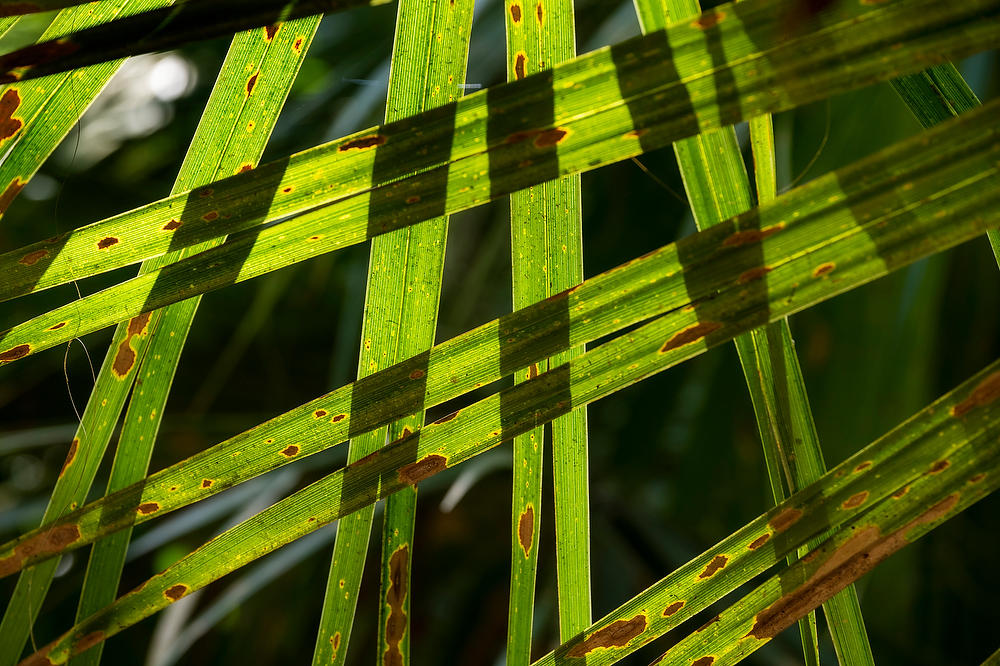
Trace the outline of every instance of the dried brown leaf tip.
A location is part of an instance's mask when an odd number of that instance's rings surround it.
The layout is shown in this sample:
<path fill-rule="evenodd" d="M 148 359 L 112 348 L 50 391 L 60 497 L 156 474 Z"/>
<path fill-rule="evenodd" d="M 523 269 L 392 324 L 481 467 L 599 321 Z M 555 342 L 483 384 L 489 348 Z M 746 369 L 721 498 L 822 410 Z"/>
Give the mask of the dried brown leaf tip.
<path fill-rule="evenodd" d="M 520 515 L 517 532 L 518 540 L 523 552 L 525 558 L 528 557 L 533 543 L 534 527 L 534 511 L 533 507 L 530 503 Z"/>
<path fill-rule="evenodd" d="M 574 646 L 565 654 L 569 657 L 583 657 L 597 649 L 621 648 L 626 646 L 645 631 L 647 626 L 647 619 L 645 615 L 640 614 L 628 620 L 617 620 L 606 627 L 598 630 L 592 634 L 585 640 Z"/>

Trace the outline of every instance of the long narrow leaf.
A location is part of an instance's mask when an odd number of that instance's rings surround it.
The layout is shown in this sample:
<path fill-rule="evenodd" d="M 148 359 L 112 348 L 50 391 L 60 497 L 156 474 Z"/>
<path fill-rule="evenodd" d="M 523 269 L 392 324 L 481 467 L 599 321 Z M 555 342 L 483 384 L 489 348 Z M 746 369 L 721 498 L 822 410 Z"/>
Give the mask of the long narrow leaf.
<path fill-rule="evenodd" d="M 348 386 L 210 449 L 184 464 L 156 473 L 143 483 L 92 504 L 62 520 L 0 547 L 0 573 L 8 574 L 136 522 L 147 520 L 347 438 L 501 377 L 562 350 L 661 314 L 651 323 L 570 363 L 570 370 L 613 360 L 610 377 L 597 378 L 571 406 L 565 386 L 557 386 L 547 410 L 564 413 L 603 394 L 586 391 L 612 391 L 750 328 L 783 317 L 967 239 L 996 223 L 1000 206 L 999 173 L 993 156 L 1000 138 L 997 104 L 990 104 L 778 198 L 772 204 L 718 225 L 587 281 L 577 288 L 497 322 L 492 322 L 361 382 Z M 465 409 L 419 432 L 435 431 L 457 420 L 475 420 Z M 511 390 L 530 393 L 553 370 Z M 408 440 L 424 447 L 425 436 L 413 435 Z M 493 425 L 486 432 L 501 435 Z"/>

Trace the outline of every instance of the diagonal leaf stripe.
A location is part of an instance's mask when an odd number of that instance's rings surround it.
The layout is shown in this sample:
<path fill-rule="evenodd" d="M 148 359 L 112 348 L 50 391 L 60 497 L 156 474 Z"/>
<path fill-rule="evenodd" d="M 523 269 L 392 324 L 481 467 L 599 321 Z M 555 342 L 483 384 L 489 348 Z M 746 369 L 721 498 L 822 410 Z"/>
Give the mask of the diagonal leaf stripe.
<path fill-rule="evenodd" d="M 389 0 L 245 0 L 187 0 L 169 8 L 154 9 L 82 30 L 0 56 L 0 82 L 7 83 L 18 80 L 31 79 L 80 68 L 88 65 L 148 52 L 168 50 L 187 43 L 230 34 L 253 28 L 262 28 L 299 18 L 361 6 L 383 4 Z M 55 7 L 83 4 L 70 0 L 46 3 Z M 0 17 L 4 6 L 0 5 Z"/>
<path fill-rule="evenodd" d="M 534 664 L 544 666 L 559 663 L 565 657 L 586 656 L 588 666 L 611 664 L 670 630 L 779 561 L 781 557 L 831 527 L 841 526 L 831 540 L 789 571 L 825 569 L 828 575 L 819 588 L 804 587 L 796 593 L 793 585 L 782 586 L 790 592 L 784 604 L 774 604 L 772 611 L 747 618 L 740 634 L 753 649 L 857 576 L 836 566 L 856 556 L 863 574 L 872 525 L 889 536 L 897 526 L 906 524 L 955 491 L 961 492 L 960 502 L 933 510 L 935 519 L 951 515 L 1000 486 L 1000 438 L 1000 405 L 996 402 L 980 404 L 977 392 L 1000 381 L 1000 363 L 993 364 L 785 501 L 670 574 Z M 719 650 L 727 642 L 706 640 L 718 635 L 732 616 L 726 611 L 695 631 L 668 652 L 657 663 L 712 663 L 735 663 L 740 659 Z M 631 626 L 616 646 L 601 638 Z M 846 541 L 852 544 L 837 555 L 830 554 L 830 545 L 839 546 Z M 869 530 L 865 543 L 851 542 L 851 537 Z M 913 532 L 906 531 L 897 546 L 915 538 Z M 758 638 L 748 633 L 759 619 Z M 756 609 L 778 599 L 772 595 Z M 713 575 L 703 576 L 715 562 Z M 783 572 L 785 582 L 795 577 Z M 775 592 L 769 582 L 764 590 Z M 911 527 L 930 526 L 928 521 Z M 967 409 L 973 403 L 981 409 Z"/>
<path fill-rule="evenodd" d="M 552 354 L 665 313 L 645 326 L 513 389 L 529 395 L 561 373 L 576 377 L 571 386 L 557 386 L 538 407 L 553 418 L 753 327 L 780 318 L 970 238 L 996 224 L 1000 214 L 1000 171 L 995 163 L 1000 144 L 1000 103 L 993 103 L 942 124 L 921 135 L 777 198 L 773 203 L 717 225 L 584 282 L 580 286 L 434 347 L 426 356 L 416 357 L 331 393 L 156 474 L 137 485 L 100 500 L 0 548 L 0 573 L 6 574 L 129 525 L 166 513 L 247 479 L 500 378 Z M 419 431 L 420 451 L 431 452 L 432 433 L 471 421 L 495 406 L 497 394 L 474 409 L 470 407 Z M 500 430 L 494 425 L 484 429 L 492 446 L 499 442 Z"/>
<path fill-rule="evenodd" d="M 237 233 L 225 245 L 126 282 L 25 323 L 4 335 L 0 362 L 8 362 L 159 306 L 250 278 L 430 217 L 441 209 L 453 213 L 551 177 L 554 158 L 560 174 L 587 170 L 663 146 L 674 140 L 764 112 L 775 111 L 921 68 L 928 63 L 978 51 L 1000 42 L 1000 0 L 975 0 L 960 4 L 905 0 L 876 7 L 847 5 L 789 43 L 779 43 L 780 14 L 793 0 L 756 0 L 716 9 L 718 38 L 731 64 L 713 69 L 710 56 L 718 50 L 698 26 L 707 17 L 572 60 L 550 71 L 463 98 L 457 103 L 334 142 L 189 193 L 166 199 L 53 239 L 0 256 L 0 270 L 9 277 L 0 288 L 0 297 L 9 298 L 132 263 L 162 252 L 293 215 L 291 220 Z M 369 218 L 374 152 L 389 150 L 399 168 L 374 186 L 389 203 Z M 527 127 L 518 119 L 555 88 L 555 117 L 552 128 Z M 452 145 L 450 162 L 422 157 L 441 153 L 440 142 Z M 588 112 L 594 98 L 607 100 L 598 108 Z M 415 168 L 420 174 L 394 181 Z M 442 194 L 441 179 L 447 178 L 447 194 Z M 237 270 L 233 257 L 246 258 Z M 113 300 L 114 309 L 99 304 Z"/>
<path fill-rule="evenodd" d="M 609 394 L 645 374 L 699 353 L 705 345 L 688 345 L 660 353 L 662 323 L 668 316 L 506 391 L 510 406 L 501 425 L 500 396 L 492 396 L 447 422 L 433 424 L 297 492 L 213 540 L 78 625 L 23 664 L 62 664 L 71 654 L 103 640 L 216 579 L 350 511 L 457 464 L 570 409 L 566 402 L 554 403 L 568 378 L 572 383 L 572 402 L 582 404 Z M 969 470 L 962 457 L 969 454 L 977 464 L 997 456 L 1000 444 L 996 434 L 1000 420 L 1000 363 L 995 363 L 894 431 L 680 569 L 668 579 L 701 582 L 707 589 L 724 581 L 734 587 L 767 568 L 812 537 L 863 512 L 875 502 L 929 475 Z M 674 608 L 673 585 L 656 585 L 667 604 L 638 608 L 629 620 L 610 624 L 605 635 L 628 640 L 602 644 L 599 630 L 560 649 L 562 656 L 588 656 L 588 663 L 608 663 L 612 647 L 644 644 L 692 613 L 697 603 Z M 648 346 L 659 366 L 624 379 L 621 369 L 644 355 L 635 349 Z M 720 570 L 745 576 L 742 581 L 728 575 L 717 576 Z M 986 476 L 995 484 L 996 473 Z M 708 601 L 720 595 L 708 593 Z"/>

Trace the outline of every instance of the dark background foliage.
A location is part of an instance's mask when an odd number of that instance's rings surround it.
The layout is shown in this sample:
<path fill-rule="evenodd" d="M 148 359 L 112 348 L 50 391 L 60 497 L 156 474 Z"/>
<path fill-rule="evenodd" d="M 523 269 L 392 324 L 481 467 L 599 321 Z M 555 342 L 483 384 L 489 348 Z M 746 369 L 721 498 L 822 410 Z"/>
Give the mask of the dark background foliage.
<path fill-rule="evenodd" d="M 590 407 L 594 613 L 599 617 L 768 508 L 771 501 L 750 402 L 733 347 L 726 345 Z M 1000 352 L 1000 274 L 983 238 L 793 317 L 792 326 L 827 462 L 834 465 L 997 357 Z M 368 248 L 355 247 L 205 296 L 177 376 L 151 468 L 160 468 L 351 380 L 356 367 Z M 185 48 L 173 62 L 197 77 L 175 101 L 101 98 L 0 223 L 1 251 L 132 208 L 167 194 L 229 42 L 218 40 Z M 421 485 L 414 568 L 412 620 L 414 663 L 502 664 L 508 588 L 510 445 Z M 858 583 L 861 603 L 878 664 L 976 664 L 996 649 L 1000 613 L 989 591 L 1000 590 L 996 559 L 1000 504 L 994 496 L 956 517 Z M 218 603 L 219 613 L 201 618 L 213 629 L 179 656 L 180 663 L 306 663 L 311 653 L 334 532 L 330 529 L 211 586 L 195 599 L 194 617 Z M 81 412 L 93 381 L 82 346 L 71 347 L 65 371 L 60 349 L 3 369 L 0 391 L 0 539 L 36 526 L 77 421 L 67 387 Z M 264 158 L 278 158 L 381 120 L 396 8 L 389 4 L 326 17 Z M 586 274 L 590 276 L 694 231 L 671 149 L 641 157 L 658 182 L 628 161 L 583 176 Z M 821 175 L 920 130 L 887 84 L 812 105 L 775 117 L 780 186 Z M 438 337 L 441 341 L 510 310 L 508 208 L 503 201 L 452 217 Z M 235 489 L 185 513 L 193 524 L 163 545 L 151 546 L 126 567 L 121 591 L 138 584 L 268 497 L 304 485 L 341 463 L 346 446 L 263 477 L 249 494 Z M 468 82 L 485 86 L 503 80 L 501 9 L 496 1 L 482 3 L 473 34 Z M 578 48 L 582 52 L 638 33 L 631 3 L 578 2 Z M 34 632 L 40 645 L 70 626 L 85 566 L 85 551 L 66 558 Z M 160 615 L 109 641 L 104 663 L 138 663 L 183 644 Z M 555 580 L 550 499 L 544 516 L 536 617 L 536 657 L 556 645 Z M 351 648 L 352 664 L 373 662 L 378 572 L 370 566 L 363 584 Z M 0 306 L 2 328 L 75 298 L 72 285 Z M 1000 82 L 995 52 L 966 60 L 961 69 L 981 98 L 996 97 Z M 799 663 L 801 657 L 793 628 L 749 663 Z M 135 272 L 132 267 L 78 284 L 82 293 L 92 293 Z M 83 338 L 95 366 L 103 359 L 110 330 Z M 132 92 L 149 81 L 156 57 L 132 65 Z M 136 545 L 157 541 L 167 521 L 155 521 L 136 530 Z M 626 662 L 646 663 L 668 645 L 669 636 Z M 139 136 L 95 132 L 110 117 Z M 14 579 L 2 580 L 0 598 L 8 598 Z M 832 645 L 824 636 L 824 659 L 833 663 Z M 107 464 L 95 484 L 94 494 L 105 486 Z M 28 30 L 10 39 L 32 39 Z"/>

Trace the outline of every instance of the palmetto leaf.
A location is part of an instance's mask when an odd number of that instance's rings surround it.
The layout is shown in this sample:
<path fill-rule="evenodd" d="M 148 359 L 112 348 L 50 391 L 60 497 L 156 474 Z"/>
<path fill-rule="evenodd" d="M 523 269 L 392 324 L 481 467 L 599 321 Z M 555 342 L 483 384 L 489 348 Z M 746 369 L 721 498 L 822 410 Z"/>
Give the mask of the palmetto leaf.
<path fill-rule="evenodd" d="M 168 199 L 59 239 L 6 254 L 1 267 L 13 276 L 6 298 L 135 261 L 159 252 L 309 210 L 288 221 L 236 234 L 224 245 L 52 311 L 4 333 L 0 362 L 9 362 L 143 312 L 325 253 L 443 212 L 452 213 L 551 177 L 553 159 L 562 174 L 595 168 L 744 117 L 783 108 L 920 68 L 924 64 L 994 45 L 1000 34 L 1000 0 L 976 0 L 958 5 L 912 0 L 874 6 L 848 4 L 790 43 L 779 40 L 785 25 L 777 16 L 790 0 L 760 0 L 729 5 L 708 15 L 733 66 L 712 68 L 713 43 L 706 43 L 702 26 L 685 24 L 579 58 L 532 77 L 463 98 L 456 104 L 359 134 L 190 193 Z M 384 159 L 400 164 L 373 190 L 370 173 L 379 145 Z M 551 123 L 535 123 L 531 111 L 555 94 L 555 115 Z M 419 175 L 390 182 L 417 168 Z M 827 47 L 816 49 L 818 39 L 829 40 Z M 684 68 L 672 74 L 671 64 Z"/>

